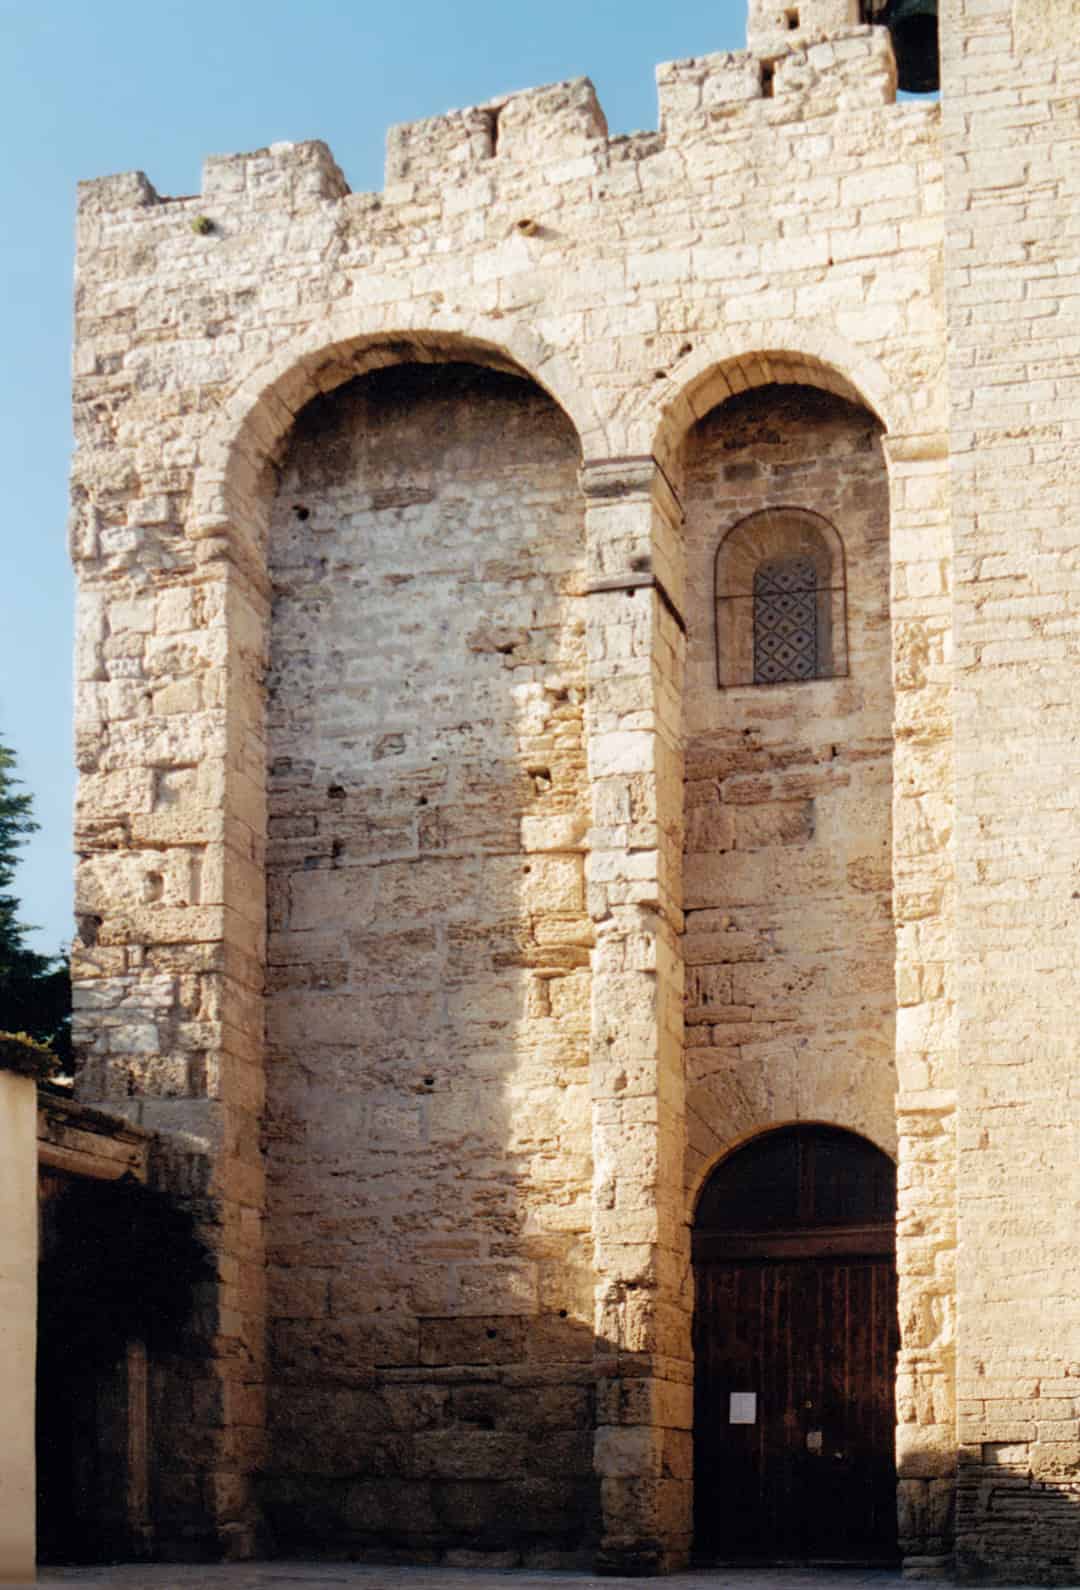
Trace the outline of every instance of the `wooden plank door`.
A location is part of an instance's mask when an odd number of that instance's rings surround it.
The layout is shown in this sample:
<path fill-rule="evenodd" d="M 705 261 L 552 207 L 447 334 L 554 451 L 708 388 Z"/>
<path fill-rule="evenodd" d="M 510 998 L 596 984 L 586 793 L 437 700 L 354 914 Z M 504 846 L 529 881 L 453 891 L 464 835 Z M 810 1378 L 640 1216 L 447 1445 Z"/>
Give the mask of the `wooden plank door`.
<path fill-rule="evenodd" d="M 704 1558 L 827 1560 L 893 1558 L 896 1551 L 896 1478 L 894 1456 L 894 1381 L 897 1334 L 895 1269 L 891 1257 L 810 1257 L 787 1260 L 737 1260 L 700 1263 L 697 1268 L 695 1454 L 695 1525 L 697 1553 Z M 732 1393 L 754 1394 L 753 1423 L 732 1423 Z M 745 1402 L 735 1413 L 747 1417 Z"/>

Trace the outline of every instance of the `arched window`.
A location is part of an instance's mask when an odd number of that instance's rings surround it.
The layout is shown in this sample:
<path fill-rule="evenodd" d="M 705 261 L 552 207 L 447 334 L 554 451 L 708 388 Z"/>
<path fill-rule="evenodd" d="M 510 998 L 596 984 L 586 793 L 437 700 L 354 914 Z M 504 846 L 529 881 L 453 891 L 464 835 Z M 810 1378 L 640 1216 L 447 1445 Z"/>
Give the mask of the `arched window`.
<path fill-rule="evenodd" d="M 722 687 L 746 684 L 788 684 L 841 676 L 847 674 L 846 595 L 843 546 L 834 527 L 821 516 L 803 509 L 785 507 L 762 510 L 737 523 L 725 536 L 716 554 L 715 579 L 718 684 Z"/>

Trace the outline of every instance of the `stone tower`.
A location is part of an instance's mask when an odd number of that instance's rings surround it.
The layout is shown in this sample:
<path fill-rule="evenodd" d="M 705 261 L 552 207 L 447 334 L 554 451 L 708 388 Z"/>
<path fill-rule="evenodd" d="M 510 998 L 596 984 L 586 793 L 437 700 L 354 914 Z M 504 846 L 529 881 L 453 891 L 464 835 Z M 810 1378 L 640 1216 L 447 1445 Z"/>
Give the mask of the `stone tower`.
<path fill-rule="evenodd" d="M 658 132 L 614 138 L 585 78 L 390 130 L 384 192 L 351 194 L 327 147 L 309 142 L 208 160 L 198 197 L 162 198 L 140 172 L 89 182 L 80 190 L 73 547 L 79 574 L 77 989 L 83 1098 L 160 1133 L 159 1178 L 198 1212 L 218 1263 L 185 1352 L 151 1366 L 152 1515 L 159 1555 L 287 1549 L 665 1571 L 688 1561 L 708 1409 L 693 1387 L 711 1323 L 695 1305 L 695 1212 L 718 1167 L 759 1141 L 869 1144 L 895 1162 L 899 1350 L 894 1359 L 899 1545 L 911 1568 L 1076 1582 L 1080 1484 L 1076 1023 L 1080 599 L 1077 49 L 1071 0 L 942 0 L 942 100 L 898 101 L 891 38 L 847 0 L 752 1 L 748 50 L 661 66 Z M 804 1452 L 843 1458 L 815 1426 Z"/>

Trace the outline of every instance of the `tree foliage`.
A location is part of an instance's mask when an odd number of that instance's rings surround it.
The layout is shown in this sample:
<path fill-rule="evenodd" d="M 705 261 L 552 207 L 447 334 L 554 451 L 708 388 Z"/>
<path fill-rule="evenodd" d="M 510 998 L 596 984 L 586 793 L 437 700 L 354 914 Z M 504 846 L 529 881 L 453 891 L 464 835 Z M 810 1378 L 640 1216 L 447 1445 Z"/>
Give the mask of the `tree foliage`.
<path fill-rule="evenodd" d="M 20 847 L 39 826 L 33 816 L 33 796 L 21 790 L 14 772 L 15 754 L 0 742 L 0 1028 L 28 1036 L 51 1047 L 66 1070 L 70 1061 L 70 973 L 66 955 L 46 956 L 31 949 L 26 942 L 29 927 L 19 920 L 20 906 L 13 888 Z"/>

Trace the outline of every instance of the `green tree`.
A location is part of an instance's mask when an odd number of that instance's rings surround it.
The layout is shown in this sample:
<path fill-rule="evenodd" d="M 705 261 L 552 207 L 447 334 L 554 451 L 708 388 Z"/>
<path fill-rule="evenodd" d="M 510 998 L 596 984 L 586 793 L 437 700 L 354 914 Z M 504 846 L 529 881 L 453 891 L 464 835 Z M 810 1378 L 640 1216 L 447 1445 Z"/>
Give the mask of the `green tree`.
<path fill-rule="evenodd" d="M 39 826 L 32 815 L 32 795 L 20 791 L 18 779 L 14 776 L 15 754 L 0 742 L 0 1029 L 25 1034 L 52 1047 L 66 1070 L 70 1062 L 70 974 L 66 955 L 46 956 L 33 951 L 24 940 L 29 928 L 19 920 L 19 902 L 13 891 L 19 848 Z"/>

